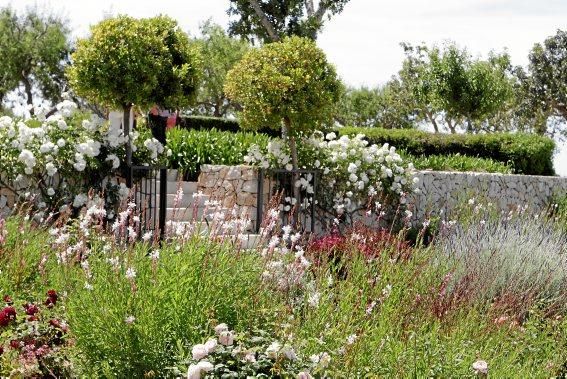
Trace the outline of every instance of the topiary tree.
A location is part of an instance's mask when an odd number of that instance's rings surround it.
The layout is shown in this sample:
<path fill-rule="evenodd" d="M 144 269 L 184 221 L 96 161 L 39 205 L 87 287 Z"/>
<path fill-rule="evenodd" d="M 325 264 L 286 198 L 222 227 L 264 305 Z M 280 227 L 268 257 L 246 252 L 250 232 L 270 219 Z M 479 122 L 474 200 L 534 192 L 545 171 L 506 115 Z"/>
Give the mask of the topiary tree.
<path fill-rule="evenodd" d="M 299 37 L 288 37 L 279 42 L 267 44 L 260 48 L 249 51 L 243 58 L 226 76 L 225 91 L 230 98 L 240 103 L 244 109 L 239 115 L 242 128 L 255 129 L 265 127 L 280 129 L 283 123 L 284 137 L 288 139 L 292 157 L 293 168 L 298 169 L 296 139 L 298 132 L 313 130 L 332 119 L 334 105 L 339 99 L 342 92 L 342 85 L 336 74 L 334 67 L 327 62 L 324 52 L 311 40 Z"/>
<path fill-rule="evenodd" d="M 124 131 L 128 134 L 130 109 L 134 105 L 145 109 L 155 105 L 165 108 L 172 108 L 186 106 L 194 99 L 199 83 L 201 68 L 201 59 L 197 46 L 191 43 L 188 37 L 178 26 L 176 21 L 168 17 L 162 16 L 146 19 L 136 19 L 126 16 L 107 19 L 92 27 L 90 37 L 78 41 L 76 50 L 72 57 L 73 64 L 67 72 L 72 87 L 77 94 L 93 102 L 124 110 Z M 131 152 L 127 151 L 127 162 L 131 164 Z"/>

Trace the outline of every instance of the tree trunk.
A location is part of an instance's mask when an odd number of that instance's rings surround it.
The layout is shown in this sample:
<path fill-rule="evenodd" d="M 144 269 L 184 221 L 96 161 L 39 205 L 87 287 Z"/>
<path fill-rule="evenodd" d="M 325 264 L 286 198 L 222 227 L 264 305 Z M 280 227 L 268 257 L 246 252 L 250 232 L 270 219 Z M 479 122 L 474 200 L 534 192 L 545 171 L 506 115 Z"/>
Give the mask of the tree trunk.
<path fill-rule="evenodd" d="M 298 221 L 297 212 L 299 208 L 301 200 L 300 193 L 300 188 L 296 184 L 299 179 L 299 174 L 294 170 L 298 170 L 298 158 L 296 142 L 295 137 L 291 130 L 291 122 L 288 117 L 284 117 L 284 123 L 285 137 L 288 141 L 290 148 L 292 163 L 292 165 L 294 172 L 292 175 L 292 187 L 293 195 L 296 201 L 295 207 L 297 208 L 292 211 L 293 217 L 292 222 L 292 226 L 296 227 Z"/>
<path fill-rule="evenodd" d="M 273 42 L 278 42 L 280 39 L 272 24 L 262 10 L 257 0 L 248 0 L 251 6 L 259 18 L 262 25 L 263 25 Z"/>
<path fill-rule="evenodd" d="M 128 188 L 131 188 L 133 183 L 132 176 L 132 171 L 131 167 L 132 165 L 132 152 L 130 136 L 130 115 L 131 105 L 124 106 L 123 127 L 123 132 L 126 139 L 126 147 L 125 145 L 126 153 L 126 184 Z"/>
<path fill-rule="evenodd" d="M 214 107 L 213 117 L 221 117 L 222 115 L 222 99 L 216 99 Z"/>
<path fill-rule="evenodd" d="M 291 154 L 293 169 L 296 170 L 298 169 L 298 163 L 297 148 L 295 138 L 292 133 L 291 130 L 291 122 L 287 116 L 284 120 L 285 138 L 287 138 L 289 143 Z"/>
<path fill-rule="evenodd" d="M 435 133 L 439 133 L 439 130 L 438 125 L 435 119 L 431 113 L 430 112 L 426 112 L 426 116 L 428 117 L 434 128 Z"/>
<path fill-rule="evenodd" d="M 447 124 L 451 133 L 452 134 L 456 134 L 456 129 L 455 125 L 453 125 L 450 119 L 447 119 Z"/>
<path fill-rule="evenodd" d="M 31 105 L 30 110 L 30 114 L 34 116 L 33 101 L 32 86 L 29 80 L 25 74 L 26 73 L 22 73 L 22 75 L 21 79 L 24 85 L 24 89 L 26 94 L 27 100 L 27 105 Z"/>

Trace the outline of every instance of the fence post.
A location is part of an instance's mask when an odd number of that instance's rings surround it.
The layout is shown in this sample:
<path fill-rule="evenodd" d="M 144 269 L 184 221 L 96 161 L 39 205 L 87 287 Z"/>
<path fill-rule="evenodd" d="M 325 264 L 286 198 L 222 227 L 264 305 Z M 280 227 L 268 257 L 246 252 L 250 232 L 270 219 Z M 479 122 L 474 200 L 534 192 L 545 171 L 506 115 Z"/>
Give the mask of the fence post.
<path fill-rule="evenodd" d="M 260 230 L 263 214 L 263 194 L 264 174 L 263 169 L 259 167 L 258 172 L 258 176 L 257 195 L 257 199 L 256 222 L 256 233 Z"/>
<path fill-rule="evenodd" d="M 313 171 L 313 194 L 311 202 L 311 233 L 315 233 L 315 210 L 317 190 L 317 171 Z"/>
<path fill-rule="evenodd" d="M 160 172 L 160 186 L 159 193 L 160 191 L 159 206 L 159 231 L 160 235 L 159 236 L 160 242 L 164 240 L 165 234 L 166 215 L 167 199 L 167 169 L 161 167 Z"/>

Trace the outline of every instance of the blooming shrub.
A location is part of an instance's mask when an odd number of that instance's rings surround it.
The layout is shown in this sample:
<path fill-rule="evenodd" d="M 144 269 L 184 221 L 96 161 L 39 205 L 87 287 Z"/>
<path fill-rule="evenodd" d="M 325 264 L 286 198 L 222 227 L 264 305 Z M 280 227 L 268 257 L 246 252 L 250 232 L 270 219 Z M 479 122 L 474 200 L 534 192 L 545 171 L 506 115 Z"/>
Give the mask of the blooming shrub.
<path fill-rule="evenodd" d="M 43 304 L 15 301 L 9 296 L 4 296 L 5 305 L 0 311 L 0 375 L 14 377 L 64 377 L 70 375 L 72 366 L 69 356 L 67 336 L 69 329 L 65 321 L 60 318 L 57 306 L 58 294 L 53 290 L 49 290 Z"/>
<path fill-rule="evenodd" d="M 331 359 L 328 353 L 315 354 L 309 362 L 298 354 L 290 344 L 280 342 L 270 337 L 269 333 L 259 330 L 252 335 L 238 334 L 230 330 L 226 324 L 220 324 L 215 327 L 216 336 L 208 339 L 205 343 L 194 345 L 191 350 L 191 358 L 183 360 L 178 366 L 176 371 L 178 375 L 186 370 L 188 379 L 198 379 L 206 377 L 221 377 L 225 378 L 238 377 L 296 377 L 305 379 L 312 378 L 311 373 L 323 377 Z"/>
<path fill-rule="evenodd" d="M 38 112 L 35 117 L 27 120 L 13 118 L 6 116 L 0 117 L 0 160 L 3 164 L 0 173 L 0 185 L 9 188 L 18 195 L 35 195 L 34 203 L 41 211 L 50 206 L 69 204 L 76 208 L 80 207 L 86 202 L 86 193 L 93 188 L 107 192 L 107 200 L 112 200 L 111 194 L 125 189 L 113 179 L 121 165 L 125 152 L 126 139 L 120 128 L 107 123 L 95 116 L 79 112 L 75 103 L 66 100 L 57 105 L 57 112 L 46 118 L 44 113 Z M 164 152 L 164 147 L 150 135 L 148 130 L 131 132 L 132 147 L 134 158 L 139 164 L 154 164 Z"/>
<path fill-rule="evenodd" d="M 318 204 L 325 209 L 331 210 L 338 216 L 369 208 L 376 210 L 381 204 L 374 204 L 368 199 L 376 199 L 380 196 L 386 196 L 395 202 L 405 203 L 407 194 L 414 191 L 414 185 L 417 181 L 412 163 L 405 164 L 395 148 L 385 144 L 383 146 L 369 145 L 362 134 L 354 137 L 343 136 L 337 139 L 335 133 L 330 133 L 324 136 L 320 133 L 315 133 L 309 138 L 304 138 L 299 145 L 300 161 L 304 168 L 316 170 L 322 174 L 318 186 L 324 190 Z M 251 147 L 248 154 L 244 162 L 264 168 L 284 168 L 291 171 L 291 159 L 287 146 L 280 140 L 272 140 L 264 150 L 256 145 Z M 296 180 L 295 186 L 305 190 L 309 194 L 313 194 L 313 176 L 303 175 Z"/>

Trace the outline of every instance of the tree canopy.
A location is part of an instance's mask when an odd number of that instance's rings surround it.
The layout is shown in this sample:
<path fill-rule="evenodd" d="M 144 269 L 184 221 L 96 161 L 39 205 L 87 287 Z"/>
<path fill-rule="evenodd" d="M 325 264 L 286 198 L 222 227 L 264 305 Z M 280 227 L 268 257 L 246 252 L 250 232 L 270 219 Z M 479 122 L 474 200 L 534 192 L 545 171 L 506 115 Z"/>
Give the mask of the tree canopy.
<path fill-rule="evenodd" d="M 284 37 L 295 35 L 315 39 L 321 29 L 326 18 L 330 19 L 334 15 L 340 13 L 349 0 L 319 0 L 316 6 L 313 0 L 230 0 L 230 7 L 227 13 L 232 16 L 239 16 L 236 20 L 231 22 L 229 26 L 230 35 L 237 35 L 249 38 L 257 38 L 263 42 L 273 42 L 278 41 Z"/>
<path fill-rule="evenodd" d="M 283 121 L 285 131 L 290 140 L 293 157 L 294 151 L 294 137 L 298 132 L 312 130 L 331 120 L 333 115 L 335 104 L 339 99 L 342 89 L 342 85 L 333 66 L 329 64 L 323 51 L 311 40 L 299 37 L 286 37 L 280 42 L 272 43 L 250 50 L 243 58 L 227 75 L 225 90 L 229 98 L 239 102 L 243 108 L 239 115 L 241 124 L 244 128 L 257 129 L 263 127 L 280 129 Z M 293 167 L 297 168 L 296 156 Z"/>
<path fill-rule="evenodd" d="M 348 88 L 343 95 L 338 103 L 335 118 L 338 123 L 344 126 L 374 127 L 393 128 L 409 128 L 413 127 L 413 121 L 412 108 L 408 106 L 406 97 L 401 93 L 401 89 L 397 80 L 393 80 L 383 86 L 372 88 L 363 87 L 357 88 Z"/>
<path fill-rule="evenodd" d="M 226 76 L 228 72 L 237 62 L 241 60 L 245 53 L 249 50 L 250 46 L 247 42 L 241 39 L 228 36 L 222 27 L 208 21 L 201 26 L 201 37 L 194 40 L 200 48 L 203 60 L 203 80 L 198 92 L 196 106 L 192 109 L 193 113 L 197 113 L 217 117 L 226 116 L 234 113 L 239 106 L 228 99 L 224 92 L 224 85 Z"/>
<path fill-rule="evenodd" d="M 442 47 L 412 46 L 402 43 L 406 56 L 399 78 L 408 96 L 408 100 L 415 109 L 421 120 L 431 123 L 436 131 L 440 131 L 442 126 L 447 127 L 454 134 L 459 126 L 463 130 L 478 131 L 487 120 L 492 119 L 513 100 L 513 82 L 509 57 L 507 54 L 491 54 L 488 60 L 475 59 L 464 49 L 460 49 L 454 44 L 447 44 Z"/>
<path fill-rule="evenodd" d="M 519 75 L 525 96 L 521 105 L 524 112 L 531 114 L 535 129 L 543 133 L 547 131 L 548 127 L 547 122 L 551 122 L 551 131 L 555 132 L 559 123 L 567 120 L 567 31 L 557 30 L 556 34 L 547 38 L 544 42 L 535 44 L 529 55 L 529 63 L 528 72 L 519 69 Z"/>
<path fill-rule="evenodd" d="M 155 105 L 165 108 L 174 108 L 188 105 L 195 97 L 201 74 L 201 58 L 196 45 L 191 43 L 188 36 L 181 30 L 173 19 L 163 16 L 139 20 L 126 16 L 107 19 L 92 27 L 90 37 L 78 41 L 76 50 L 72 56 L 73 64 L 68 71 L 70 81 L 76 93 L 93 102 L 113 107 L 126 109 L 134 104 L 140 107 L 145 108 Z"/>
<path fill-rule="evenodd" d="M 66 84 L 64 73 L 70 51 L 70 46 L 68 41 L 69 31 L 66 20 L 53 14 L 44 14 L 36 9 L 32 9 L 23 14 L 19 15 L 9 7 L 0 9 L 0 50 L 2 54 L 0 61 L 0 103 L 5 97 L 7 93 L 22 87 L 28 106 L 33 104 L 34 95 L 46 100 L 54 102 L 61 100 L 61 95 Z"/>

